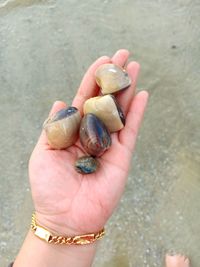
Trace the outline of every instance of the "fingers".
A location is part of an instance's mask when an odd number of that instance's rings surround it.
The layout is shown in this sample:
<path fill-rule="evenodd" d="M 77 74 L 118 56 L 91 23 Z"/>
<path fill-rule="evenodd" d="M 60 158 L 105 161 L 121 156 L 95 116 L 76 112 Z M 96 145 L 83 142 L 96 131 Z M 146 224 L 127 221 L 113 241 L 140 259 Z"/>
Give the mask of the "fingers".
<path fill-rule="evenodd" d="M 82 113 L 82 109 L 85 101 L 90 98 L 98 95 L 99 93 L 99 88 L 96 83 L 95 78 L 95 73 L 97 69 L 100 65 L 113 62 L 113 63 L 118 65 L 122 67 L 126 64 L 130 52 L 124 49 L 121 49 L 116 52 L 112 58 L 112 61 L 109 57 L 105 56 L 104 56 L 100 58 L 92 64 L 84 76 L 80 86 L 76 95 L 73 101 L 72 105 L 78 108 L 81 113 Z"/>
<path fill-rule="evenodd" d="M 95 74 L 96 70 L 100 65 L 105 64 L 111 62 L 111 60 L 109 57 L 105 56 L 103 56 L 95 61 L 89 68 L 88 70 L 84 76 L 80 86 L 74 99 L 72 105 L 79 109 L 79 110 L 82 114 L 82 108 L 84 103 L 87 99 L 92 97 L 98 95 L 99 89 L 99 88 L 96 83 L 95 78 Z"/>
<path fill-rule="evenodd" d="M 98 95 L 99 91 L 99 88 L 96 83 L 95 78 L 95 74 L 96 70 L 100 65 L 113 62 L 113 63 L 118 65 L 122 67 L 126 64 L 129 56 L 129 51 L 124 49 L 120 49 L 113 55 L 112 60 L 109 57 L 105 56 L 101 57 L 94 62 L 89 68 L 85 75 L 84 76 L 80 86 L 76 95 L 73 101 L 72 106 L 74 106 L 78 108 L 81 113 L 82 113 L 82 108 L 84 103 L 87 99 L 92 97 Z M 66 107 L 65 103 L 61 101 L 56 101 L 53 106 L 51 110 L 49 115 L 51 115 L 55 113 L 61 109 Z M 38 144 L 41 145 L 41 144 L 45 145 L 47 144 L 47 140 L 46 135 L 44 131 L 42 131 L 41 135 L 38 141 Z M 125 98 L 124 103 L 126 100 Z"/>
<path fill-rule="evenodd" d="M 119 140 L 122 145 L 126 146 L 128 150 L 133 151 L 136 139 L 138 132 L 143 116 L 148 99 L 148 93 L 145 91 L 140 91 L 134 98 L 130 106 L 126 119 L 125 127 L 120 131 L 119 136 Z"/>
<path fill-rule="evenodd" d="M 172 255 L 166 254 L 165 259 L 165 267 L 176 267 L 180 266 L 183 267 L 189 267 L 190 265 L 190 261 L 186 256 L 179 254 Z"/>
<path fill-rule="evenodd" d="M 131 62 L 128 64 L 126 69 L 130 77 L 132 82 L 131 85 L 128 89 L 124 90 L 123 90 L 116 95 L 116 98 L 125 115 L 126 115 L 129 109 L 130 103 L 131 103 L 135 93 L 135 88 L 139 72 L 140 66 L 137 62 Z M 128 58 L 130 54 L 128 50 L 122 49 L 120 50 L 118 50 L 112 58 L 112 62 L 115 64 L 120 66 L 123 67 L 125 66 L 128 60 Z"/>
<path fill-rule="evenodd" d="M 116 96 L 117 100 L 125 115 L 126 115 L 129 109 L 129 107 L 131 103 L 135 93 L 135 91 L 137 80 L 139 74 L 140 66 L 137 62 L 132 61 L 132 62 L 129 63 L 127 67 L 127 71 L 131 79 L 131 84 L 129 88 L 122 91 Z"/>
<path fill-rule="evenodd" d="M 66 108 L 67 105 L 64 102 L 60 101 L 56 101 L 53 105 L 50 111 L 49 116 L 50 116 L 55 113 L 64 108 Z M 46 145 L 48 144 L 46 134 L 44 130 L 42 130 L 42 132 L 38 140 L 37 146 L 40 145 Z"/>
<path fill-rule="evenodd" d="M 113 56 L 112 59 L 112 63 L 113 63 L 122 67 L 124 67 L 126 65 L 129 55 L 130 54 L 128 50 L 124 49 L 122 49 L 118 50 Z"/>
<path fill-rule="evenodd" d="M 60 110 L 67 107 L 66 103 L 65 103 L 62 101 L 55 101 L 49 113 L 49 117 L 50 116 L 54 114 Z"/>

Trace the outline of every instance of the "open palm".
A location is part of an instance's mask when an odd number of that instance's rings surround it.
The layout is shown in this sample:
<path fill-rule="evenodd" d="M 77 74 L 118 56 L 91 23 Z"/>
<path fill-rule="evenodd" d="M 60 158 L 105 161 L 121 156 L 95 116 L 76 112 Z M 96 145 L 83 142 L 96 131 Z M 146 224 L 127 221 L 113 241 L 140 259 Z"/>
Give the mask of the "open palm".
<path fill-rule="evenodd" d="M 72 146 L 65 150 L 54 150 L 49 147 L 45 133 L 43 131 L 35 148 L 30 159 L 29 170 L 32 193 L 36 212 L 39 223 L 51 230 L 60 234 L 73 235 L 99 231 L 103 227 L 115 208 L 123 192 L 126 180 L 139 126 L 142 119 L 148 96 L 146 92 L 141 92 L 135 95 L 134 91 L 139 70 L 139 65 L 135 62 L 130 62 L 127 66 L 127 70 L 132 80 L 132 85 L 126 90 L 118 94 L 117 99 L 126 115 L 126 125 L 120 132 L 112 134 L 112 146 L 99 159 L 100 166 L 97 172 L 88 175 L 84 175 L 76 172 L 74 168 L 74 164 L 77 158 L 85 154 L 79 140 Z M 111 59 L 107 57 L 101 57 L 90 67 L 85 75 L 72 105 L 76 107 L 82 112 L 82 108 L 85 100 L 99 94 L 99 89 L 96 84 L 94 76 L 95 70 L 102 64 L 112 62 L 118 65 L 124 66 L 128 59 L 129 53 L 125 50 L 119 50 Z M 64 102 L 58 101 L 52 107 L 51 114 L 67 106 Z"/>

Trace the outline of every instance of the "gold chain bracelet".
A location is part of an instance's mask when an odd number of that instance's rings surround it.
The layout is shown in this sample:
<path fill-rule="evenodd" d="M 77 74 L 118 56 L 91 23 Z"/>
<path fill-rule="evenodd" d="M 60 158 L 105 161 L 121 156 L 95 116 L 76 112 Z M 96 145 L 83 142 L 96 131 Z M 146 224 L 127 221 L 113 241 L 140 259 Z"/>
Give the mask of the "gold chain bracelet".
<path fill-rule="evenodd" d="M 46 229 L 43 227 L 37 224 L 36 220 L 36 216 L 34 212 L 32 215 L 32 217 L 31 228 L 35 235 L 36 236 L 50 244 L 64 244 L 73 245 L 71 244 L 79 245 L 83 245 L 92 243 L 101 238 L 105 235 L 105 230 L 104 228 L 100 231 L 97 233 L 88 234 L 71 237 L 66 237 L 54 235 Z"/>

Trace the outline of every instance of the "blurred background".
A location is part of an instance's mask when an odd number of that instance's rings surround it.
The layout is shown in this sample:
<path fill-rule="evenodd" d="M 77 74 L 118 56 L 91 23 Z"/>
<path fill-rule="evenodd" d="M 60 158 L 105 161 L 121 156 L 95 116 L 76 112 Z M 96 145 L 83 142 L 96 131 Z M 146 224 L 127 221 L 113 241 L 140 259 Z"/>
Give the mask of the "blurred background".
<path fill-rule="evenodd" d="M 112 56 L 120 47 L 131 50 L 131 60 L 137 60 L 142 66 L 137 90 L 146 89 L 150 92 L 150 99 L 132 162 L 132 166 L 125 192 L 118 208 L 107 225 L 107 234 L 101 243 L 93 267 L 163 267 L 164 254 L 169 251 L 183 253 L 191 257 L 192 267 L 199 267 L 200 257 L 200 130 L 200 30 L 200 0 L 179 0 L 175 1 L 149 0 L 87 0 L 83 1 L 73 0 L 0 0 L 0 133 L 1 137 L 0 154 L 0 266 L 5 266 L 14 259 L 29 228 L 32 206 L 27 169 L 29 157 L 40 133 L 42 124 L 55 100 L 62 100 L 70 104 L 75 94 L 84 73 L 92 62 L 101 55 Z"/>

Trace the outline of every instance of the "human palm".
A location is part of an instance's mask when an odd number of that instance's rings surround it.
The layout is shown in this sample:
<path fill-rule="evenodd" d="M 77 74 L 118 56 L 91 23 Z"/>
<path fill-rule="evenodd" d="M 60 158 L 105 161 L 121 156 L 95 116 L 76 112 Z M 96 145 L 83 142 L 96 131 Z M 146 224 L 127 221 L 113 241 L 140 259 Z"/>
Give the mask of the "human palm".
<path fill-rule="evenodd" d="M 126 126 L 118 133 L 112 133 L 112 145 L 98 160 L 100 164 L 98 171 L 88 175 L 77 173 L 74 167 L 74 164 L 77 158 L 85 154 L 79 140 L 72 146 L 65 150 L 54 150 L 49 147 L 44 130 L 34 150 L 30 160 L 29 170 L 33 199 L 39 222 L 44 226 L 61 234 L 80 234 L 99 231 L 103 227 L 115 208 L 122 194 L 126 180 L 133 150 L 138 130 L 147 100 L 147 92 L 141 92 L 134 96 L 134 90 L 139 69 L 139 65 L 135 62 L 130 62 L 127 67 L 127 70 L 132 79 L 132 86 L 117 96 L 119 102 L 126 115 Z M 107 57 L 103 57 L 97 60 L 89 69 L 85 75 L 72 105 L 78 108 L 82 113 L 82 108 L 85 100 L 98 94 L 98 88 L 95 82 L 94 77 L 95 70 L 102 64 L 110 62 L 123 66 L 125 65 L 128 58 L 128 51 L 124 50 L 120 50 L 110 59 Z M 62 102 L 56 101 L 51 111 L 51 114 L 67 106 Z"/>

